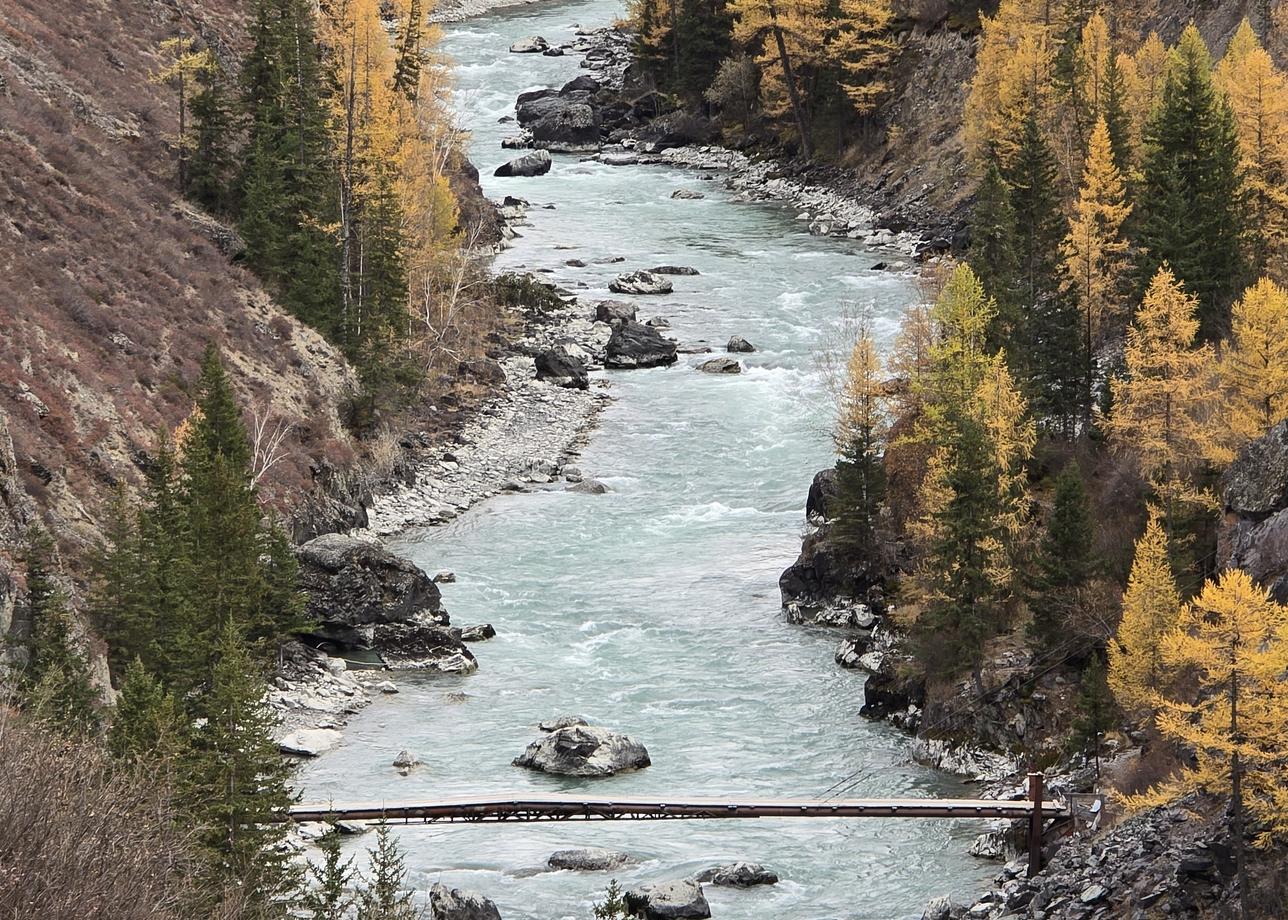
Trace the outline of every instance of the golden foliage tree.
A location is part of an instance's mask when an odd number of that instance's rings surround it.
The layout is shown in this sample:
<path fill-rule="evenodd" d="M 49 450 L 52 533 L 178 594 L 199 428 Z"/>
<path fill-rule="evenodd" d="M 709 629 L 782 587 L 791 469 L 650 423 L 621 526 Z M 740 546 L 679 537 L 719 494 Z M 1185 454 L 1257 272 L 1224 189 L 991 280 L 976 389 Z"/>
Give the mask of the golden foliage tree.
<path fill-rule="evenodd" d="M 1247 441 L 1260 437 L 1274 425 L 1288 416 L 1288 291 L 1268 279 L 1264 279 L 1247 291 L 1233 309 L 1231 336 L 1225 344 L 1218 368 L 1224 395 L 1223 406 L 1235 450 Z"/>
<path fill-rule="evenodd" d="M 1253 265 L 1256 270 L 1271 273 L 1276 280 L 1285 283 L 1284 261 L 1288 253 L 1288 77 L 1274 63 L 1245 18 L 1215 72 L 1215 83 L 1225 94 L 1232 108 L 1239 139 L 1240 159 L 1249 199 Z"/>
<path fill-rule="evenodd" d="M 1167 537 L 1156 511 L 1152 511 L 1145 532 L 1136 543 L 1134 559 L 1123 603 L 1122 617 L 1115 635 L 1108 647 L 1108 682 L 1120 707 L 1126 712 L 1149 712 L 1171 673 L 1163 655 L 1163 639 L 1176 625 L 1180 612 L 1181 598 L 1170 566 Z"/>
<path fill-rule="evenodd" d="M 1127 333 L 1125 352 L 1126 375 L 1113 380 L 1114 412 L 1109 422 L 1109 434 L 1117 448 L 1137 458 L 1141 472 L 1164 501 L 1170 527 L 1176 502 L 1210 502 L 1210 496 L 1193 486 L 1192 477 L 1205 458 L 1229 458 L 1210 421 L 1213 354 L 1210 345 L 1195 347 L 1197 300 L 1186 292 L 1166 265 L 1155 276 Z"/>
<path fill-rule="evenodd" d="M 207 48 L 198 49 L 193 38 L 184 36 L 163 40 L 158 49 L 164 64 L 150 75 L 152 82 L 171 85 L 176 90 L 178 109 L 178 133 L 175 139 L 178 163 L 178 175 L 180 190 L 186 193 L 189 189 L 189 161 L 194 145 L 189 126 L 190 101 L 200 77 L 215 70 L 218 65 L 213 53 Z"/>
<path fill-rule="evenodd" d="M 1126 241 L 1121 230 L 1132 208 L 1126 202 L 1124 181 L 1114 161 L 1109 132 L 1105 119 L 1099 117 L 1089 143 L 1082 184 L 1068 234 L 1063 243 L 1064 272 L 1063 287 L 1076 297 L 1082 313 L 1084 358 L 1088 385 L 1092 383 L 1094 355 L 1123 319 L 1123 291 L 1130 267 Z"/>
<path fill-rule="evenodd" d="M 1143 132 L 1155 108 L 1161 100 L 1166 81 L 1170 58 L 1168 50 L 1157 33 L 1151 32 L 1133 55 L 1120 55 L 1119 62 L 1124 79 L 1127 108 L 1130 117 L 1132 149 L 1137 153 L 1134 160 L 1139 165 L 1140 152 L 1143 141 Z"/>
<path fill-rule="evenodd" d="M 1030 112 L 1052 113 L 1053 80 L 1056 58 L 1046 4 L 1032 0 L 1002 0 L 996 16 L 981 18 L 982 30 L 976 60 L 976 71 L 970 85 L 964 116 L 965 143 L 969 154 L 982 161 L 995 151 L 1002 163 L 1007 163 L 1017 149 L 1023 123 Z"/>
<path fill-rule="evenodd" d="M 829 42 L 828 53 L 840 66 L 842 73 L 841 83 L 847 98 L 858 116 L 863 117 L 874 112 L 883 96 L 889 91 L 887 72 L 899 50 L 891 37 L 890 28 L 893 17 L 890 0 L 840 0 L 840 14 L 833 21 L 834 36 Z"/>
<path fill-rule="evenodd" d="M 1267 846 L 1288 833 L 1288 759 L 1285 755 L 1288 704 L 1282 678 L 1288 666 L 1288 609 L 1272 600 L 1267 590 L 1255 585 L 1246 572 L 1235 569 L 1206 584 L 1200 596 L 1184 609 L 1177 628 L 1164 639 L 1163 652 L 1167 665 L 1193 675 L 1197 684 L 1184 699 L 1159 697 L 1158 726 L 1163 734 L 1194 751 L 1195 764 L 1141 796 L 1127 798 L 1130 807 L 1159 804 L 1196 790 L 1229 797 L 1241 894 L 1249 892 L 1243 856 L 1245 810 L 1258 823 L 1257 845 Z"/>

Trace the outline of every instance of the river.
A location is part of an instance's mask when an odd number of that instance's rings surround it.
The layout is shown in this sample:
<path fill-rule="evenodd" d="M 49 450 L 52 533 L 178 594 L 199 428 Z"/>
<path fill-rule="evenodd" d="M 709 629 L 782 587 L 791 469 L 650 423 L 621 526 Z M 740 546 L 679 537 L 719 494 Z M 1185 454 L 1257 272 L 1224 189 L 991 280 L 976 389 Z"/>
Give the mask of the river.
<path fill-rule="evenodd" d="M 674 296 L 638 299 L 643 316 L 664 315 L 681 343 L 721 347 L 736 332 L 759 346 L 738 377 L 713 377 L 693 370 L 702 357 L 688 354 L 670 369 L 609 373 L 614 396 L 578 465 L 613 490 L 603 497 L 554 491 L 495 498 L 444 527 L 406 532 L 392 546 L 430 571 L 456 571 L 443 596 L 455 624 L 494 623 L 499 637 L 474 647 L 482 668 L 468 677 L 395 674 L 401 693 L 378 700 L 354 719 L 341 746 L 303 768 L 300 780 L 307 801 L 409 799 L 507 790 L 818 796 L 846 777 L 849 797 L 963 794 L 955 781 L 909 762 L 907 739 L 888 726 L 860 719 L 863 676 L 832 664 L 838 634 L 788 625 L 780 609 L 776 578 L 799 551 L 805 493 L 813 472 L 829 463 L 828 402 L 813 356 L 857 305 L 868 310 L 883 341 L 915 293 L 910 278 L 870 269 L 883 256 L 844 240 L 810 236 L 791 210 L 735 200 L 719 181 L 664 167 L 609 167 L 558 154 L 550 175 L 529 179 L 492 179 L 490 171 L 512 154 L 498 144 L 513 126 L 499 123 L 521 90 L 564 82 L 579 73 L 578 58 L 507 54 L 511 41 L 537 33 L 555 43 L 624 15 L 620 1 L 579 0 L 524 8 L 446 27 L 442 48 L 456 63 L 456 100 L 489 196 L 519 195 L 532 201 L 531 224 L 497 260 L 498 269 L 554 269 L 549 277 L 596 300 L 617 272 L 665 263 L 695 266 L 701 275 L 677 278 Z M 767 864 L 783 877 L 778 886 L 740 891 L 706 887 L 716 919 L 918 918 L 927 899 L 951 892 L 967 902 L 996 868 L 964 855 L 977 824 L 931 821 L 750 820 L 746 821 L 532 824 L 397 828 L 414 884 L 473 888 L 496 901 L 505 920 L 587 918 L 609 879 L 607 874 L 540 871 L 548 854 L 563 847 L 604 846 L 629 851 L 638 861 L 613 874 L 624 885 L 680 877 L 715 863 L 742 859 Z M 601 781 L 569 780 L 532 773 L 509 764 L 537 734 L 536 722 L 571 712 L 629 734 L 648 745 L 654 766 Z M 389 764 L 402 747 L 420 754 L 426 766 L 402 777 Z M 671 200 L 681 186 L 705 193 L 702 200 Z"/>

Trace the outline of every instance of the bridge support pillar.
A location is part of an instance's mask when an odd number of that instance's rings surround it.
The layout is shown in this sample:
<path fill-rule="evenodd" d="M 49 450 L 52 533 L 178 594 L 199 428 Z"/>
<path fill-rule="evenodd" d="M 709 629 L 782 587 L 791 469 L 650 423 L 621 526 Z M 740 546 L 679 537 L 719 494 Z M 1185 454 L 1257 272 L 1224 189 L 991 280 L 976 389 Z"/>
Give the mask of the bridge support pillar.
<path fill-rule="evenodd" d="M 1043 859 L 1043 833 L 1044 819 L 1042 810 L 1044 786 L 1044 775 L 1038 772 L 1030 772 L 1028 776 L 1028 797 L 1034 807 L 1029 817 L 1028 840 L 1028 860 L 1027 877 L 1032 878 L 1041 871 Z"/>

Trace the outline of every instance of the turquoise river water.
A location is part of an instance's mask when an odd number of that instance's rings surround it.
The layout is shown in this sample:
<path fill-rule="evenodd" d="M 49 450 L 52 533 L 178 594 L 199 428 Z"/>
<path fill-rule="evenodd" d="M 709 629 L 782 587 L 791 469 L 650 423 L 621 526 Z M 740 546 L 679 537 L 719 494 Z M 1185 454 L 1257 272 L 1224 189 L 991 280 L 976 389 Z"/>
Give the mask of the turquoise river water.
<path fill-rule="evenodd" d="M 563 83 L 579 73 L 577 58 L 507 54 L 510 42 L 533 33 L 566 42 L 575 28 L 606 25 L 624 13 L 614 0 L 573 0 L 500 13 L 447 27 L 443 46 L 456 65 L 456 102 L 489 196 L 520 195 L 532 201 L 531 225 L 498 260 L 498 270 L 553 268 L 552 278 L 595 300 L 618 271 L 667 263 L 695 266 L 701 275 L 677 278 L 673 296 L 640 299 L 642 316 L 665 315 L 680 342 L 717 347 L 737 332 L 759 346 L 738 377 L 713 377 L 693 370 L 700 356 L 683 356 L 673 368 L 608 374 L 614 396 L 578 465 L 613 489 L 603 497 L 554 491 L 495 498 L 447 526 L 406 532 L 393 545 L 429 571 L 452 569 L 459 579 L 443 589 L 454 623 L 491 622 L 499 637 L 474 648 L 482 668 L 468 677 L 396 674 L 401 693 L 378 700 L 351 722 L 343 745 L 304 767 L 300 779 L 306 800 L 402 800 L 509 790 L 812 797 L 850 776 L 849 797 L 964 794 L 955 781 L 909 762 L 907 738 L 888 726 L 860 719 L 863 676 L 832 664 L 837 634 L 790 625 L 780 610 L 777 577 L 799 552 L 807 487 L 814 471 L 830 463 L 827 396 L 813 357 L 856 304 L 869 310 L 884 340 L 915 293 L 909 278 L 870 270 L 881 257 L 848 241 L 813 237 L 788 208 L 735 201 L 720 181 L 664 167 L 609 167 L 558 154 L 550 175 L 529 179 L 492 179 L 491 170 L 514 153 L 498 146 L 520 90 Z M 610 877 L 606 874 L 542 871 L 547 855 L 562 847 L 603 846 L 627 850 L 637 861 L 612 875 L 624 885 L 680 877 L 715 863 L 741 859 L 764 863 L 783 876 L 774 888 L 706 890 L 716 919 L 918 918 L 927 899 L 950 892 L 966 900 L 994 870 L 964 854 L 978 827 L 967 822 L 830 819 L 481 825 L 397 828 L 413 882 L 422 889 L 436 881 L 481 892 L 496 901 L 505 920 L 588 918 Z M 559 779 L 510 766 L 537 732 L 536 722 L 570 712 L 630 734 L 648 745 L 652 768 L 597 781 Z M 427 766 L 402 777 L 389 763 L 402 747 L 418 752 Z M 671 200 L 678 187 L 701 189 L 703 200 Z M 621 255 L 624 264 L 596 264 L 592 260 Z"/>

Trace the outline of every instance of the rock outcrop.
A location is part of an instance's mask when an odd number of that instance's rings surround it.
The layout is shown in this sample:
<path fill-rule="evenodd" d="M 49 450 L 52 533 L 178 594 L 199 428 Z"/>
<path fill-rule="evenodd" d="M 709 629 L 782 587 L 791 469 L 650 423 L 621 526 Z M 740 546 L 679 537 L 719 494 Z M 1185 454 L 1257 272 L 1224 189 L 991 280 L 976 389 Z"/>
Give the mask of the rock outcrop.
<path fill-rule="evenodd" d="M 710 909 L 700 884 L 693 878 L 647 885 L 627 891 L 625 898 L 628 909 L 634 914 L 641 916 L 648 920 L 700 920 L 711 917 Z"/>
<path fill-rule="evenodd" d="M 594 318 L 597 322 L 603 322 L 611 325 L 636 320 L 637 310 L 633 304 L 615 300 L 600 301 L 596 306 Z"/>
<path fill-rule="evenodd" d="M 1288 602 L 1288 420 L 1279 423 L 1260 439 L 1249 444 L 1229 467 L 1222 480 L 1222 496 L 1224 519 L 1218 542 L 1218 557 L 1224 566 L 1244 568 L 1255 580 L 1267 587 L 1279 603 Z"/>
<path fill-rule="evenodd" d="M 741 373 L 742 369 L 741 365 L 737 360 L 726 357 L 720 357 L 707 360 L 698 366 L 698 370 L 704 373 L 718 375 L 736 375 Z"/>
<path fill-rule="evenodd" d="M 431 619 L 418 616 L 405 622 L 376 625 L 373 630 L 373 644 L 389 668 L 407 670 L 423 670 L 445 673 L 463 674 L 475 671 L 479 667 L 476 658 L 463 642 L 459 630 L 438 624 Z"/>
<path fill-rule="evenodd" d="M 675 342 L 664 337 L 652 327 L 633 321 L 616 323 L 606 348 L 605 367 L 616 369 L 629 369 L 665 366 L 675 363 L 677 359 L 677 347 Z"/>
<path fill-rule="evenodd" d="M 531 743 L 523 754 L 513 761 L 514 765 L 552 774 L 591 777 L 613 775 L 620 772 L 648 767 L 651 763 L 646 747 L 629 737 L 601 727 L 574 725 L 549 732 Z"/>
<path fill-rule="evenodd" d="M 460 889 L 449 889 L 440 883 L 435 883 L 431 888 L 429 894 L 430 917 L 434 920 L 501 920 L 500 914 L 494 902 L 480 894 Z"/>

